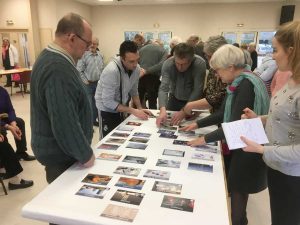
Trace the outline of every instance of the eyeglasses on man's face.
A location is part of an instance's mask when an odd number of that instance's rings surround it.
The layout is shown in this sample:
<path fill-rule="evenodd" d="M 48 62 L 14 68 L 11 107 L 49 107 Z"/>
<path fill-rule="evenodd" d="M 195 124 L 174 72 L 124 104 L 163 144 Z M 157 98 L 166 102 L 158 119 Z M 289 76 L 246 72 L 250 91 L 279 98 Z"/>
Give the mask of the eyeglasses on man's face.
<path fill-rule="evenodd" d="M 92 44 L 92 42 L 90 41 L 88 41 L 81 37 L 80 35 L 76 34 L 75 34 L 78 38 L 84 42 L 85 42 L 86 46 L 86 48 L 90 47 Z"/>

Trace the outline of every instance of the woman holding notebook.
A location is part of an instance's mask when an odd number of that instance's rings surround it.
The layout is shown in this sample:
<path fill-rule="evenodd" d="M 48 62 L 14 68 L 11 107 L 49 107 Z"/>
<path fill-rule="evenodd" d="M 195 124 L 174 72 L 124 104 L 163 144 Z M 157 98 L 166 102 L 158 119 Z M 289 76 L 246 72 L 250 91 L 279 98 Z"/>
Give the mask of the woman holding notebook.
<path fill-rule="evenodd" d="M 246 152 L 252 152 L 262 154 L 264 160 L 268 167 L 268 183 L 271 209 L 272 225 L 296 225 L 300 224 L 300 21 L 296 21 L 283 25 L 276 33 L 273 40 L 273 49 L 274 47 L 273 57 L 276 61 L 280 71 L 292 71 L 292 75 L 287 83 L 272 97 L 270 107 L 269 114 L 261 117 L 262 121 L 266 125 L 265 129 L 270 143 L 268 146 L 263 146 L 243 137 L 240 138 L 248 145 L 243 150 Z M 258 116 L 252 110 L 245 108 L 243 118 L 253 118 Z"/>
<path fill-rule="evenodd" d="M 183 128 L 183 130 L 191 130 L 212 125 L 239 120 L 241 117 L 244 108 L 248 107 L 252 109 L 260 115 L 267 113 L 269 104 L 269 99 L 267 91 L 263 82 L 251 72 L 251 68 L 245 64 L 244 55 L 241 49 L 228 44 L 219 48 L 212 56 L 210 61 L 210 65 L 221 79 L 223 83 L 227 83 L 226 96 L 220 109 L 207 117 L 197 121 L 197 122 Z M 260 154 L 245 153 L 242 149 L 232 150 L 232 156 L 228 179 L 228 188 L 231 193 L 232 225 L 246 225 L 248 222 L 246 212 L 248 197 L 249 193 L 256 193 L 262 191 L 267 187 L 266 176 L 266 167 Z M 207 143 L 221 140 L 225 138 L 221 127 L 210 133 L 189 142 L 190 146 L 204 145 Z"/>

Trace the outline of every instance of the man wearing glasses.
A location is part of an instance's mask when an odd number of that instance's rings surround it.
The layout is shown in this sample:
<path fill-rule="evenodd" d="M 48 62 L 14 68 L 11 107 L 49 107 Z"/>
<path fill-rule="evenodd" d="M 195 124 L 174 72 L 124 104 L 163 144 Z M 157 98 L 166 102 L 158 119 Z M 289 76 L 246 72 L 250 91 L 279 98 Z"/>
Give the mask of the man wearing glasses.
<path fill-rule="evenodd" d="M 54 180 L 70 166 L 77 161 L 86 167 L 92 166 L 95 158 L 92 150 L 90 146 L 93 134 L 92 123 L 92 110 L 88 95 L 76 66 L 77 62 L 91 45 L 92 35 L 91 26 L 83 18 L 76 14 L 70 13 L 63 17 L 58 23 L 54 42 L 41 52 L 33 68 L 31 80 L 31 109 L 32 149 L 38 161 L 45 166 L 47 182 L 50 183 Z"/>

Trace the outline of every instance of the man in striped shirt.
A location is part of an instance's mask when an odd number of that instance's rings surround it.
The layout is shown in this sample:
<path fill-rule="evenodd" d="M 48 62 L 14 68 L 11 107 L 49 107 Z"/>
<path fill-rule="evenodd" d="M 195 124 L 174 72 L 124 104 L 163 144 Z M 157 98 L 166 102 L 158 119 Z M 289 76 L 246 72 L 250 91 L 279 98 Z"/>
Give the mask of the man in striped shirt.
<path fill-rule="evenodd" d="M 85 52 L 81 59 L 79 60 L 77 64 L 77 68 L 80 73 L 82 80 L 86 85 L 88 89 L 89 97 L 92 105 L 93 113 L 93 123 L 95 126 L 99 126 L 98 114 L 97 109 L 95 103 L 95 98 L 94 98 L 98 81 L 102 72 L 103 68 L 103 56 L 101 55 L 99 49 L 98 51 L 99 42 L 98 38 L 94 37 L 92 40 L 92 45 L 91 45 L 89 50 Z"/>

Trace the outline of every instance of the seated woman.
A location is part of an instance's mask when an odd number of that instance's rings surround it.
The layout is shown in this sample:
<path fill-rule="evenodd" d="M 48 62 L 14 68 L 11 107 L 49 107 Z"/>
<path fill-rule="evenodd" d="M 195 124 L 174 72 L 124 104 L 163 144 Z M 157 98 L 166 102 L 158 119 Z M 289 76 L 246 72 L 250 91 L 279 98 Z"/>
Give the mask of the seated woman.
<path fill-rule="evenodd" d="M 15 152 L 14 151 L 11 146 L 7 141 L 6 137 L 1 134 L 0 135 L 0 159 L 1 163 L 4 167 L 6 173 L 4 174 L 3 179 L 9 179 L 8 186 L 9 190 L 12 190 L 25 188 L 29 187 L 33 185 L 33 181 L 31 180 L 26 180 L 22 179 L 18 176 L 23 170 L 22 166 L 20 164 Z"/>
<path fill-rule="evenodd" d="M 27 150 L 27 145 L 25 133 L 25 124 L 24 120 L 16 116 L 15 112 L 10 99 L 8 92 L 4 88 L 0 86 L 0 113 L 7 113 L 9 118 L 1 120 L 1 126 L 10 131 L 13 135 L 15 139 L 16 147 L 16 152 L 18 159 L 22 159 L 26 161 L 36 160 L 34 156 L 32 156 L 28 155 Z M 6 136 L 6 132 L 3 132 L 2 135 Z"/>
<path fill-rule="evenodd" d="M 243 113 L 243 109 L 247 107 L 253 109 L 259 115 L 264 114 L 268 111 L 269 103 L 269 97 L 265 86 L 261 79 L 251 73 L 249 65 L 245 65 L 244 56 L 242 50 L 234 46 L 228 44 L 219 48 L 213 55 L 210 61 L 210 65 L 216 72 L 223 82 L 228 84 L 226 90 L 227 92 L 221 108 L 216 112 L 207 117 L 197 121 L 197 122 L 183 128 L 181 130 L 191 130 L 221 123 L 239 120 Z M 266 176 L 266 167 L 262 159 L 261 155 L 257 154 L 246 153 L 241 149 L 232 150 L 232 156 L 228 179 L 228 187 L 231 193 L 232 225 L 244 225 L 248 223 L 246 212 L 246 208 L 249 194 L 259 192 L 263 190 L 267 187 Z M 216 130 L 194 140 L 189 142 L 190 146 L 203 145 L 207 143 L 221 140 L 225 138 L 221 127 Z"/>

